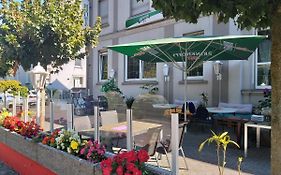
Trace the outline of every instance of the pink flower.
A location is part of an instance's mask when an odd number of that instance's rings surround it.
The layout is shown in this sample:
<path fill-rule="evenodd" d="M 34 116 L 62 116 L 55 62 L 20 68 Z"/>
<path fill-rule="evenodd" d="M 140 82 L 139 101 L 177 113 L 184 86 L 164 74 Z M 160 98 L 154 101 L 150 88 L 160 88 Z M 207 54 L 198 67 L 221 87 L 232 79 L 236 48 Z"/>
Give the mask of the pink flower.
<path fill-rule="evenodd" d="M 80 150 L 80 154 L 83 155 L 85 152 L 85 148 L 83 148 Z"/>

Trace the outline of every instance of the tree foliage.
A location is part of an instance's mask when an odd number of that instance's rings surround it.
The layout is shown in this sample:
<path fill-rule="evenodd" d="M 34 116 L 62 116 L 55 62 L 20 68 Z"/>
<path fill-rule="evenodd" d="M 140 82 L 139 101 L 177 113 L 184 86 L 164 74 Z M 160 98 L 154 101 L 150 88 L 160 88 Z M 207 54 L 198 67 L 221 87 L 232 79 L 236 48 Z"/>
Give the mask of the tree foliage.
<path fill-rule="evenodd" d="M 0 83 L 0 92 L 4 92 L 8 91 L 10 93 L 14 95 L 17 95 L 19 91 L 21 95 L 22 96 L 26 97 L 28 94 L 28 88 L 26 86 L 22 86 L 20 82 L 16 80 L 1 80 Z"/>
<path fill-rule="evenodd" d="M 45 68 L 50 64 L 57 72 L 61 66 L 71 60 L 84 58 L 86 54 L 85 46 L 96 46 L 98 42 L 98 37 L 101 30 L 101 20 L 98 16 L 95 26 L 92 28 L 83 26 L 83 10 L 81 4 L 81 0 L 24 0 L 20 2 L 12 0 L 1 0 L 2 6 L 0 10 L 0 19 L 2 23 L 0 25 L 0 61 L 1 65 L 0 72 L 0 76 L 5 76 L 11 69 L 15 72 L 20 64 L 25 70 L 29 69 L 31 64 L 37 64 L 39 61 Z"/>
<path fill-rule="evenodd" d="M 228 22 L 229 19 L 232 18 L 240 29 L 255 27 L 253 28 L 263 28 L 267 27 L 271 25 L 271 15 L 275 13 L 280 2 L 279 0 L 272 1 L 264 0 L 218 0 L 220 1 L 204 0 L 153 0 L 153 7 L 157 9 L 162 11 L 165 17 L 171 17 L 177 20 L 184 19 L 186 22 L 197 23 L 198 18 L 201 16 L 208 16 L 214 14 L 218 16 L 218 22 Z"/>

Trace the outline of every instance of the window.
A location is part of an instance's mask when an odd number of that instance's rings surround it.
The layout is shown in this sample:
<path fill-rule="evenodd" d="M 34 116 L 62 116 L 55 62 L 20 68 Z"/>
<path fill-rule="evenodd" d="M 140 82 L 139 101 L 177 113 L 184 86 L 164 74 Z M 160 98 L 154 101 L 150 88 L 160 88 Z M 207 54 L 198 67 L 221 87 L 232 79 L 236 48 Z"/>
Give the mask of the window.
<path fill-rule="evenodd" d="M 137 2 L 137 0 L 131 0 L 131 16 L 133 16 L 146 12 L 150 10 L 150 0 L 145 0 Z"/>
<path fill-rule="evenodd" d="M 75 62 L 75 67 L 82 67 L 82 61 L 80 59 L 76 59 Z"/>
<path fill-rule="evenodd" d="M 88 1 L 84 1 L 84 12 L 83 16 L 84 22 L 84 26 L 89 26 L 89 2 Z"/>
<path fill-rule="evenodd" d="M 77 88 L 82 87 L 83 81 L 83 77 L 73 77 L 73 81 L 74 85 L 73 83 L 74 88 Z"/>
<path fill-rule="evenodd" d="M 100 51 L 99 54 L 99 81 L 103 81 L 108 79 L 108 53 L 105 51 Z"/>
<path fill-rule="evenodd" d="M 257 55 L 256 72 L 256 87 L 259 88 L 266 88 L 271 87 L 270 69 L 271 61 L 271 44 L 272 46 L 271 35 L 270 30 L 261 30 L 263 31 L 258 31 L 258 35 L 268 35 L 269 37 L 269 38 L 262 42 L 258 47 Z"/>
<path fill-rule="evenodd" d="M 108 24 L 108 0 L 99 0 L 98 12 L 98 16 L 100 16 L 102 21 L 102 25 L 107 24 Z"/>
<path fill-rule="evenodd" d="M 201 65 L 196 68 L 192 70 L 188 73 L 187 74 L 187 79 L 202 79 L 203 77 L 203 64 Z M 187 37 L 190 36 L 197 36 L 204 35 L 204 31 L 202 30 L 200 31 L 193 32 L 191 33 L 186 33 L 182 35 L 185 36 Z M 192 62 L 188 62 L 187 67 L 191 66 Z M 183 64 L 185 64 L 184 62 Z M 184 80 L 184 77 L 183 78 Z"/>
<path fill-rule="evenodd" d="M 156 77 L 156 63 L 147 62 L 143 62 L 143 61 L 137 59 L 131 58 L 126 57 L 126 80 L 146 80 L 155 79 Z"/>

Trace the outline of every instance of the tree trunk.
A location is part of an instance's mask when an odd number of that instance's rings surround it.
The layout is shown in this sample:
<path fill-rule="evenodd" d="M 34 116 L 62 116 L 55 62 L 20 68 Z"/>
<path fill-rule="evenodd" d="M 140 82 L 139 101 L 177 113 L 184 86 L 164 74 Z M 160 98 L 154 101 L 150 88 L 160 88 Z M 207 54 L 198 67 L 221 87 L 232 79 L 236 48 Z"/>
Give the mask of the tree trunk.
<path fill-rule="evenodd" d="M 272 57 L 271 64 L 271 68 L 272 90 L 272 118 L 271 122 L 272 126 L 271 139 L 271 167 L 272 175 L 279 175 L 281 171 L 281 132 L 280 134 L 281 128 L 281 37 L 280 33 L 281 29 L 281 25 L 280 21 L 281 17 L 281 4 L 278 11 L 273 15 L 272 22 L 272 44 L 271 59 Z"/>

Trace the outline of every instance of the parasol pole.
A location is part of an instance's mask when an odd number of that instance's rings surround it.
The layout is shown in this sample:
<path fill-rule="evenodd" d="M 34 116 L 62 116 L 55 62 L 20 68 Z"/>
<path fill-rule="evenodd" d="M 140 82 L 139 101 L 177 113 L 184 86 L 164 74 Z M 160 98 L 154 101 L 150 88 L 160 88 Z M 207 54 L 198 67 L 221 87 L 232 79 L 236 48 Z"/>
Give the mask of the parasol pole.
<path fill-rule="evenodd" d="M 187 106 L 187 102 L 186 104 L 187 98 L 187 55 L 185 54 L 186 55 L 185 58 L 184 74 L 184 87 L 185 85 L 184 90 L 184 121 L 187 121 L 187 108 L 186 110 Z M 185 51 L 186 53 L 186 50 Z"/>

